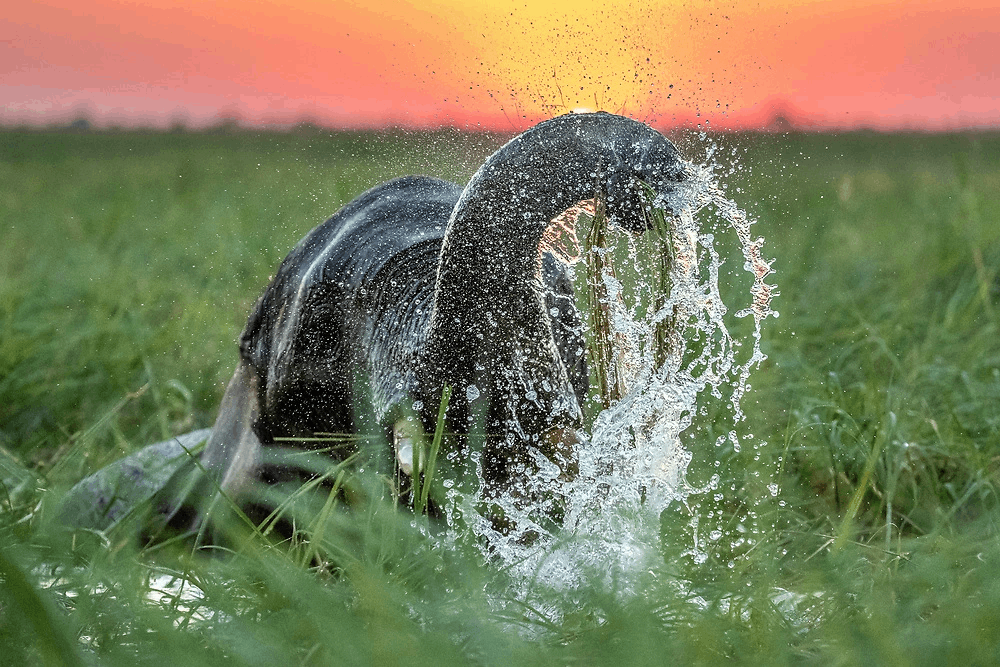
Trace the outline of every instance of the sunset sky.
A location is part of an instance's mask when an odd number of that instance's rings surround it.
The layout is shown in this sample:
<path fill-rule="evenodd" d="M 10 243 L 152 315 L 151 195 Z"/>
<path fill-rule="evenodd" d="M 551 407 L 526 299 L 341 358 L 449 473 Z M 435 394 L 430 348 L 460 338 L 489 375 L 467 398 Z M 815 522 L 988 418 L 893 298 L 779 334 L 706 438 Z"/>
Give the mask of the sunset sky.
<path fill-rule="evenodd" d="M 612 0 L 556 0 L 540 2 L 497 0 L 289 0 L 283 3 L 270 0 L 34 0 L 10 3 L 0 19 L 0 124 L 54 124 L 85 116 L 98 125 L 207 125 L 223 117 L 243 122 L 288 124 L 307 119 L 335 127 L 452 125 L 520 130 L 543 118 L 579 109 L 619 111 L 661 126 L 708 121 L 716 127 L 762 126 L 778 112 L 806 127 L 839 129 L 857 127 L 941 129 L 1000 125 L 1000 3 L 995 0 L 896 2 L 837 0 L 772 0 L 728 3 Z"/>

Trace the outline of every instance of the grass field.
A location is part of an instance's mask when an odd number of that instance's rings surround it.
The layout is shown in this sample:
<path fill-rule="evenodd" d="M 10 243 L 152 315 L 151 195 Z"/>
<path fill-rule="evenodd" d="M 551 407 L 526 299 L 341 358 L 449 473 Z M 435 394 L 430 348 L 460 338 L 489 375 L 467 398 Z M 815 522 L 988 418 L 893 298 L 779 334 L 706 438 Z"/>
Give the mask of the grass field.
<path fill-rule="evenodd" d="M 991 664 L 1000 661 L 1000 197 L 1000 134 L 922 135 L 728 135 L 714 138 L 728 193 L 754 216 L 776 271 L 778 319 L 767 320 L 762 347 L 769 358 L 751 378 L 743 448 L 716 447 L 711 434 L 689 440 L 693 486 L 720 474 L 718 488 L 665 511 L 661 528 L 662 564 L 630 582 L 599 582 L 577 592 L 558 618 L 532 609 L 499 612 L 487 595 L 500 575 L 461 549 L 438 550 L 388 501 L 334 522 L 317 548 L 337 552 L 338 569 L 310 568 L 309 545 L 277 550 L 252 542 L 226 559 L 191 554 L 178 545 L 143 550 L 124 534 L 68 536 L 53 523 L 53 508 L 61 493 L 85 475 L 147 443 L 210 424 L 236 357 L 236 336 L 273 270 L 299 238 L 355 195 L 398 174 L 426 173 L 464 182 L 502 139 L 455 133 L 335 134 L 306 130 L 290 134 L 0 132 L 0 608 L 0 664 L 716 664 L 726 660 L 759 664 Z M 202 589 L 195 602 L 163 587 L 171 574 Z M 706 151 L 707 141 L 686 134 L 677 141 L 693 158 Z M 702 557 L 691 556 L 696 526 Z"/>

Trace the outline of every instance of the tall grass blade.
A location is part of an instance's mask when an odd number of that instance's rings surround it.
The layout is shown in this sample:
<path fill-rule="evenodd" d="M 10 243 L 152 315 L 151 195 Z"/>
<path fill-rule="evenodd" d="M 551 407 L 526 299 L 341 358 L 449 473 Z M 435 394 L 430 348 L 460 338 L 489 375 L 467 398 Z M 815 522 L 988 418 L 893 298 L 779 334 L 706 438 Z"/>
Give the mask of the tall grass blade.
<path fill-rule="evenodd" d="M 10 602 L 30 624 L 36 633 L 35 644 L 45 665 L 56 667 L 83 665 L 71 638 L 66 633 L 66 619 L 61 617 L 52 604 L 31 582 L 23 570 L 13 559 L 5 549 L 0 548 L 0 579 Z M 8 615 L 13 609 L 1 610 Z"/>
<path fill-rule="evenodd" d="M 425 512 L 428 506 L 431 487 L 434 477 L 438 455 L 444 434 L 445 424 L 445 417 L 452 390 L 452 385 L 444 384 L 434 434 L 426 457 L 421 457 L 419 469 L 415 460 L 414 465 L 414 509 L 419 514 Z M 421 445 L 414 450 L 422 450 L 425 439 L 420 438 Z M 422 481 L 417 480 L 422 477 Z"/>

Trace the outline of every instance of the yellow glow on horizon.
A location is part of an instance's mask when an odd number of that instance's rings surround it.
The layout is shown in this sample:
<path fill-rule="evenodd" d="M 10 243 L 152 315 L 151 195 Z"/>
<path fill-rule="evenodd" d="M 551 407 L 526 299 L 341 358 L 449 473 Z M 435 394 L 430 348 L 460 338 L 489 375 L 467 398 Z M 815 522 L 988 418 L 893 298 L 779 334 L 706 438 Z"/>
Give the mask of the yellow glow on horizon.
<path fill-rule="evenodd" d="M 433 3 L 411 2 L 408 7 L 433 13 L 442 23 L 442 60 L 453 79 L 462 81 L 456 104 L 503 111 L 509 118 L 551 116 L 583 109 L 628 113 L 638 117 L 682 111 L 691 115 L 724 113 L 739 96 L 744 82 L 742 72 L 754 64 L 754 54 L 742 50 L 750 41 L 742 37 L 747 11 L 699 0 L 687 3 L 628 0 L 555 0 L 539 3 L 511 0 L 437 0 Z M 448 34 L 460 35 L 465 47 L 449 53 Z"/>

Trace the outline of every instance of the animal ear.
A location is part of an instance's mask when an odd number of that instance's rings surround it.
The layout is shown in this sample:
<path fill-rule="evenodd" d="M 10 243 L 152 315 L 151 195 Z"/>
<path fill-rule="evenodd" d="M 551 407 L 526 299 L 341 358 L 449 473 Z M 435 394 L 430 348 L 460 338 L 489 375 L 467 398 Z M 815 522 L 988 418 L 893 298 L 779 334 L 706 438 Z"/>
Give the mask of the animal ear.
<path fill-rule="evenodd" d="M 640 181 L 627 171 L 619 171 L 612 174 L 608 180 L 605 193 L 605 204 L 610 223 L 614 225 L 620 226 L 633 233 L 641 233 L 649 228 L 646 212 L 646 202 Z"/>

